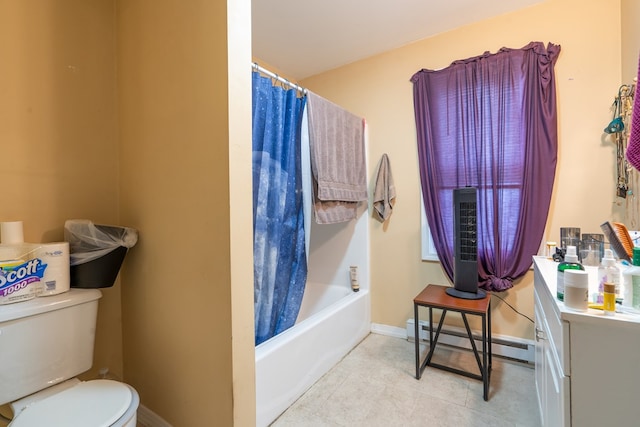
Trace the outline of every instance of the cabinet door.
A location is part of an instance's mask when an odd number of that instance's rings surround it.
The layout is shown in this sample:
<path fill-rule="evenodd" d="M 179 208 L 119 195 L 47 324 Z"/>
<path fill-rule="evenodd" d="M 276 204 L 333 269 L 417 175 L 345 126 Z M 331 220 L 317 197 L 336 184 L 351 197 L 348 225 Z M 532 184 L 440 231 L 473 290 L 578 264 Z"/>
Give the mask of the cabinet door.
<path fill-rule="evenodd" d="M 545 362 L 544 377 L 545 391 L 546 395 L 544 395 L 546 412 L 544 416 L 545 422 L 544 426 L 570 426 L 570 411 L 568 406 L 570 401 L 568 396 L 570 388 L 570 381 L 569 377 L 563 376 L 559 363 L 548 342 L 546 342 L 546 350 L 544 353 Z"/>
<path fill-rule="evenodd" d="M 536 297 L 534 309 L 535 317 L 535 338 L 536 342 L 535 347 L 535 381 L 540 417 L 543 423 L 543 427 L 547 425 L 545 418 L 547 411 L 545 407 L 546 391 L 546 386 L 545 382 L 546 374 L 545 372 L 547 363 L 545 355 L 545 351 L 548 351 L 548 345 L 547 338 L 545 335 L 544 319 L 541 313 L 541 308 Z"/>
<path fill-rule="evenodd" d="M 535 329 L 536 337 L 535 360 L 535 378 L 537 395 L 543 426 L 550 427 L 559 427 L 570 426 L 569 396 L 570 388 L 570 378 L 563 374 L 557 352 L 550 341 L 551 334 L 544 311 L 536 294 L 534 307 L 535 313 Z"/>

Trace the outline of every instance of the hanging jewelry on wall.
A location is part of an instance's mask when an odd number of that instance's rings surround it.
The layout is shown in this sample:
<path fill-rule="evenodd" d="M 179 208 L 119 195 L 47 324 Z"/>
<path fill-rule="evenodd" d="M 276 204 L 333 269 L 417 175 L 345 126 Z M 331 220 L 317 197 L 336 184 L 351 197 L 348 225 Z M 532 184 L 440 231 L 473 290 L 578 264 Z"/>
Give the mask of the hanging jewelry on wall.
<path fill-rule="evenodd" d="M 617 197 L 624 198 L 633 194 L 629 186 L 629 174 L 632 168 L 630 168 L 625 157 L 626 148 L 628 141 L 633 100 L 635 89 L 635 85 L 622 85 L 619 89 L 618 93 L 612 105 L 613 113 L 613 117 L 611 121 L 603 131 L 612 135 L 616 145 L 616 170 L 617 174 L 616 193 Z"/>
<path fill-rule="evenodd" d="M 640 189 L 640 178 L 638 173 L 628 162 L 625 155 L 629 141 L 633 103 L 636 88 L 635 79 L 632 85 L 624 85 L 620 86 L 618 93 L 614 100 L 612 107 L 613 111 L 613 119 L 604 130 L 607 133 L 612 135 L 616 145 L 616 170 L 617 174 L 616 193 L 619 203 L 625 205 L 625 217 L 624 221 L 630 229 L 638 229 L 640 224 L 638 216 L 639 214 L 638 204 L 640 201 L 635 195 L 634 191 Z"/>

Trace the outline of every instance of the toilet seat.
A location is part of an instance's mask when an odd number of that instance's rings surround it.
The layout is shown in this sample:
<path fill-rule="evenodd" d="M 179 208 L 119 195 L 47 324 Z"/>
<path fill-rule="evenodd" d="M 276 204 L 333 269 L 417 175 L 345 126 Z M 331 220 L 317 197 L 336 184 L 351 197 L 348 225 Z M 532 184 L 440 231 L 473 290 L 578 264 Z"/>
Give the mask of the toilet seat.
<path fill-rule="evenodd" d="M 18 413 L 10 424 L 11 427 L 33 427 L 40 426 L 57 427 L 84 426 L 107 427 L 112 425 L 122 417 L 132 404 L 133 395 L 130 388 L 125 384 L 110 380 L 90 380 L 92 381 L 81 382 L 61 392 L 42 399 L 31 404 Z"/>

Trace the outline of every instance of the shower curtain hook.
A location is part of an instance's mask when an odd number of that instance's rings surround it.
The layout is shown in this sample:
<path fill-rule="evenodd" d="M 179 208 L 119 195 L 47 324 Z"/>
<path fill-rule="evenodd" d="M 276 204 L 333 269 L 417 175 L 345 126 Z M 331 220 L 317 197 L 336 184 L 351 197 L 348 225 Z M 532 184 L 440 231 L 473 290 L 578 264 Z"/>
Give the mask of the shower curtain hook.
<path fill-rule="evenodd" d="M 280 84 L 280 79 L 281 79 L 279 75 L 276 73 L 273 74 L 275 75 L 273 84 L 274 86 L 278 86 L 279 82 Z"/>

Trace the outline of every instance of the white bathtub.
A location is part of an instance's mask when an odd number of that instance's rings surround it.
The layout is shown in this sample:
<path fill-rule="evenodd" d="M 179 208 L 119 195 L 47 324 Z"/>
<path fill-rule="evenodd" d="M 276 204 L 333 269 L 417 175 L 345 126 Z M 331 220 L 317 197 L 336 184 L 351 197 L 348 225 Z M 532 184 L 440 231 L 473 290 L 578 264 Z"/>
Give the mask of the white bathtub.
<path fill-rule="evenodd" d="M 293 327 L 256 347 L 256 410 L 258 427 L 267 426 L 271 423 L 362 340 L 370 331 L 370 298 L 368 289 L 363 289 L 359 292 L 354 292 L 346 285 L 324 285 L 316 283 L 307 283 L 298 321 Z"/>

